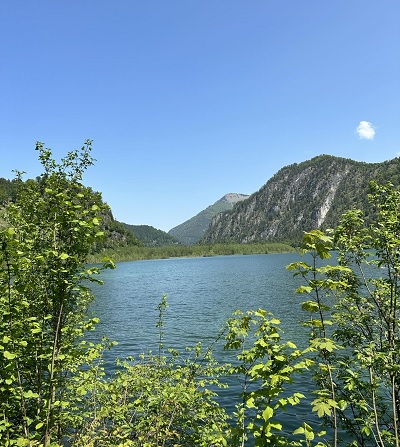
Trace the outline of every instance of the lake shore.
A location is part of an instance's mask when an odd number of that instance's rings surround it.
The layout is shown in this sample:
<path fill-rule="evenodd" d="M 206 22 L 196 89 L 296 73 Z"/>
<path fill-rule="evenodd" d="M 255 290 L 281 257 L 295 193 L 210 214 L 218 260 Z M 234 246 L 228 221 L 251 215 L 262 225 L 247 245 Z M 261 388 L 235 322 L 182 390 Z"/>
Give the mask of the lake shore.
<path fill-rule="evenodd" d="M 293 253 L 299 251 L 289 244 L 279 243 L 265 243 L 245 244 L 227 243 L 225 244 L 214 244 L 208 245 L 204 244 L 200 244 L 188 246 L 184 245 L 177 245 L 157 247 L 141 247 L 133 246 L 119 247 L 115 249 L 105 249 L 98 253 L 91 254 L 88 259 L 88 263 L 101 263 L 104 258 L 111 258 L 116 262 L 120 262 L 140 260 L 163 259 L 182 257 L 204 257 L 234 255 L 266 254 L 279 253 Z"/>

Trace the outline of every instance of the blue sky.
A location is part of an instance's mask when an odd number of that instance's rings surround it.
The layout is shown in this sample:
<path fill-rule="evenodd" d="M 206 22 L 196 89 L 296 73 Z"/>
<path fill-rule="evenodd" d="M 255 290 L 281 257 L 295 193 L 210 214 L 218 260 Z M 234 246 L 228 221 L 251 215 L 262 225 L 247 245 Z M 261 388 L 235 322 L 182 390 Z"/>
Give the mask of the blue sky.
<path fill-rule="evenodd" d="M 0 150 L 1 156 L 0 177 L 13 178 L 12 169 L 27 171 L 29 178 L 41 173 L 34 142 L 39 140 L 52 149 L 58 159 L 69 150 L 80 147 L 87 138 L 92 139 L 96 164 L 85 174 L 84 183 L 103 193 L 117 220 L 133 224 L 147 224 L 166 231 L 188 219 L 229 192 L 254 193 L 280 168 L 324 153 L 369 162 L 379 162 L 396 157 L 400 152 L 400 5 L 398 0 L 371 1 L 345 0 L 326 1 L 320 0 L 212 0 L 107 0 L 4 0 L 0 12 Z"/>

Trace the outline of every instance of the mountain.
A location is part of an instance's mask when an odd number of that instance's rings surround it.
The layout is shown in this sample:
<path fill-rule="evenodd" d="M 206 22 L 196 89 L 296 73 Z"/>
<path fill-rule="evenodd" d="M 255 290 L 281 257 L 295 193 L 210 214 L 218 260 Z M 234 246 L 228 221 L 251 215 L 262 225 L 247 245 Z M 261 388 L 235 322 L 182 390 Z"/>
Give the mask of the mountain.
<path fill-rule="evenodd" d="M 245 200 L 235 204 L 232 210 L 224 212 L 215 216 L 201 242 L 216 243 L 226 242 L 247 243 L 267 241 L 285 241 L 300 242 L 303 232 L 318 228 L 327 228 L 336 226 L 342 213 L 351 208 L 359 208 L 363 210 L 367 219 L 371 212 L 368 208 L 367 194 L 369 181 L 375 180 L 382 184 L 390 181 L 397 187 L 400 183 L 400 159 L 398 158 L 380 163 L 367 163 L 326 155 L 322 155 L 302 163 L 289 165 L 281 169 L 258 191 Z"/>
<path fill-rule="evenodd" d="M 211 205 L 204 210 L 200 212 L 195 216 L 181 224 L 171 229 L 168 234 L 172 236 L 184 244 L 190 245 L 199 242 L 203 237 L 213 217 L 222 212 L 232 209 L 235 204 L 248 198 L 248 195 L 233 193 L 228 193 L 212 205 Z"/>
<path fill-rule="evenodd" d="M 175 245 L 180 243 L 177 239 L 165 232 L 148 225 L 132 225 L 124 223 L 122 224 L 140 241 L 147 247 L 164 246 Z"/>

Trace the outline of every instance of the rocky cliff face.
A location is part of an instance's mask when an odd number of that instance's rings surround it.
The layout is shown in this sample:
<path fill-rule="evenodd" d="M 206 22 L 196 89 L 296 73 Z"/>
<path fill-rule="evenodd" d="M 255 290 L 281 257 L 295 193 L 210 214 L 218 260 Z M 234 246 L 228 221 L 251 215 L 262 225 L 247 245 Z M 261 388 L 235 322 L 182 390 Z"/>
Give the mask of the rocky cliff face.
<path fill-rule="evenodd" d="M 282 169 L 269 180 L 261 189 L 246 200 L 236 204 L 232 210 L 218 214 L 212 220 L 210 226 L 203 239 L 207 243 L 228 242 L 247 243 L 265 241 L 300 241 L 304 232 L 316 228 L 324 228 L 337 225 L 340 215 L 348 209 L 355 207 L 360 208 L 369 213 L 366 196 L 369 181 L 375 179 L 381 182 L 392 181 L 395 185 L 399 185 L 400 160 L 396 159 L 383 163 L 369 164 L 332 156 L 322 155 L 305 162 L 288 166 Z"/>
<path fill-rule="evenodd" d="M 215 203 L 222 202 L 227 202 L 231 204 L 235 204 L 236 203 L 244 200 L 248 198 L 250 196 L 249 195 L 234 193 L 229 193 L 224 196 L 217 202 Z"/>

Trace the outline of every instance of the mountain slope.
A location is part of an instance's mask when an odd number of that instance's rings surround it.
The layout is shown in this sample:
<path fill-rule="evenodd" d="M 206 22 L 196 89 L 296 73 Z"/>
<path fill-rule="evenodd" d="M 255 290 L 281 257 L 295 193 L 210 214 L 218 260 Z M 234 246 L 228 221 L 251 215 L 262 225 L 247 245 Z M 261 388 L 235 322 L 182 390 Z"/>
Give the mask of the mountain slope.
<path fill-rule="evenodd" d="M 390 180 L 397 186 L 400 182 L 400 158 L 380 163 L 371 164 L 325 155 L 321 155 L 303 163 L 290 165 L 283 168 L 276 174 L 257 192 L 253 194 L 246 200 L 235 205 L 231 211 L 225 212 L 214 217 L 202 241 L 206 243 L 229 242 L 246 243 L 266 241 L 301 241 L 303 232 L 316 228 L 325 228 L 337 225 L 339 217 L 347 209 L 362 208 L 368 217 L 369 212 L 366 195 L 369 181 L 374 179 L 383 183 Z"/>
<path fill-rule="evenodd" d="M 100 227 L 104 234 L 103 238 L 95 242 L 92 248 L 92 253 L 99 253 L 106 249 L 116 249 L 121 247 L 134 246 L 141 246 L 142 244 L 134 234 L 126 228 L 124 224 L 114 219 L 111 209 L 110 209 L 100 215 L 101 219 Z"/>
<path fill-rule="evenodd" d="M 165 232 L 148 225 L 132 225 L 124 223 L 123 225 L 140 241 L 147 247 L 166 246 L 180 244 L 180 243 L 177 239 Z"/>
<path fill-rule="evenodd" d="M 219 213 L 232 209 L 235 203 L 237 203 L 249 197 L 248 195 L 233 193 L 229 193 L 224 196 L 212 205 L 211 205 L 204 210 L 200 212 L 195 216 L 181 224 L 171 229 L 168 233 L 169 234 L 184 244 L 190 245 L 199 242 L 203 237 L 213 217 Z"/>

